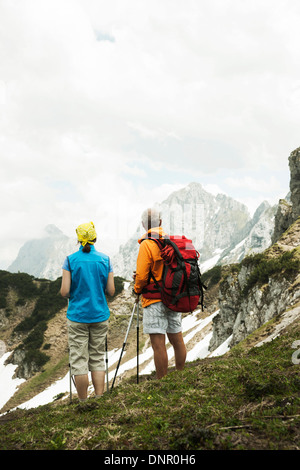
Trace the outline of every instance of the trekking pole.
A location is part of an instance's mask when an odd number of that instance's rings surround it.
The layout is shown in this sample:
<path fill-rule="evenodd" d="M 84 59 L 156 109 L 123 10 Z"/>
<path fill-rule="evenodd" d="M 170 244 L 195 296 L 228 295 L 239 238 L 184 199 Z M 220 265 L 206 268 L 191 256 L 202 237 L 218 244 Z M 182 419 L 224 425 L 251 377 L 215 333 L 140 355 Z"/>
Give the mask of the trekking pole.
<path fill-rule="evenodd" d="M 72 378 L 71 369 L 70 354 L 70 350 L 68 347 L 69 363 L 69 391 L 70 399 L 70 403 L 72 403 Z"/>
<path fill-rule="evenodd" d="M 111 388 L 111 392 L 112 391 L 116 378 L 121 361 L 121 360 L 126 343 L 129 332 L 132 322 L 135 310 L 137 304 L 135 303 L 133 308 L 131 316 L 127 330 L 123 345 L 120 356 L 117 366 L 115 374 Z"/>
<path fill-rule="evenodd" d="M 139 382 L 139 298 L 138 296 L 137 303 L 137 385 Z"/>
<path fill-rule="evenodd" d="M 72 403 L 72 384 L 71 367 L 69 362 L 69 379 L 70 395 L 70 403 Z"/>
<path fill-rule="evenodd" d="M 105 343 L 106 359 L 105 358 L 106 366 L 106 378 L 107 392 L 109 392 L 109 388 L 108 371 L 108 349 L 107 340 L 107 336 L 106 334 Z"/>
<path fill-rule="evenodd" d="M 72 403 L 72 381 L 76 390 L 76 386 L 74 378 L 72 374 L 71 368 L 71 364 L 69 361 L 69 379 L 70 395 L 70 403 Z"/>

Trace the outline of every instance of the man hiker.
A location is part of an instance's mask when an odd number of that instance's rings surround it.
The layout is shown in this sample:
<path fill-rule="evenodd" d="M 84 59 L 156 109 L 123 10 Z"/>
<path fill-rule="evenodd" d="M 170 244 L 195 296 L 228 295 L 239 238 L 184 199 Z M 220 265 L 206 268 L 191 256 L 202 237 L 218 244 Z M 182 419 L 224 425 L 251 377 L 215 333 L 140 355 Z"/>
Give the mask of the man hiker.
<path fill-rule="evenodd" d="M 159 298 L 147 298 L 147 295 L 142 293 L 148 284 L 155 281 L 149 278 L 150 271 L 158 282 L 162 279 L 164 263 L 160 254 L 160 250 L 156 242 L 147 238 L 152 234 L 152 237 L 160 238 L 166 235 L 161 226 L 161 220 L 159 211 L 155 208 L 151 208 L 144 211 L 142 215 L 142 224 L 146 232 L 138 241 L 140 245 L 136 266 L 136 271 L 134 275 L 135 282 L 134 287 L 134 293 L 138 295 L 142 294 L 143 320 L 143 332 L 149 334 L 154 356 L 154 361 L 156 370 L 157 378 L 161 378 L 167 374 L 168 362 L 168 357 L 165 342 L 165 334 L 167 334 L 169 341 L 174 349 L 176 369 L 181 370 L 184 368 L 186 357 L 186 348 L 183 340 L 182 331 L 182 320 L 180 312 L 175 312 L 167 308 Z"/>

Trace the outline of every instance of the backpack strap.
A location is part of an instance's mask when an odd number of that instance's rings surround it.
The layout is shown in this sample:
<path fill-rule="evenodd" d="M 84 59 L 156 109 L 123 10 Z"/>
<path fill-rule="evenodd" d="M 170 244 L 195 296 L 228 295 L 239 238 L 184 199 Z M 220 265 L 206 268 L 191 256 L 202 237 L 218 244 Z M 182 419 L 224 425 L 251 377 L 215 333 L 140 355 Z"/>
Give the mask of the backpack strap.
<path fill-rule="evenodd" d="M 159 283 L 155 277 L 150 269 L 148 277 L 148 281 L 147 285 L 143 288 L 141 294 L 150 292 L 147 288 L 147 287 L 150 283 L 151 278 L 152 279 L 156 288 L 151 290 L 152 293 L 157 293 L 161 294 L 161 287 Z M 141 239 L 141 243 L 145 240 L 153 240 L 158 246 L 160 250 L 164 247 L 164 241 L 162 241 L 166 239 L 156 232 L 153 232 L 154 236 L 153 236 L 151 232 L 149 232 L 148 237 Z M 157 236 L 154 235 L 159 235 L 157 239 Z"/>

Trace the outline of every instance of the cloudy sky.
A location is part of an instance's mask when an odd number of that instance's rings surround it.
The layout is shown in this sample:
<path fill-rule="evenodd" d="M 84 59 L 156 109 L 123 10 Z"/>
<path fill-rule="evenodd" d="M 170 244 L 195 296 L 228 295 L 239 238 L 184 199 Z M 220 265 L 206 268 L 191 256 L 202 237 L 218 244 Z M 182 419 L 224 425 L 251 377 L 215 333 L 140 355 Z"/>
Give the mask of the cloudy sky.
<path fill-rule="evenodd" d="M 196 180 L 212 193 L 222 192 L 248 205 L 251 212 L 265 199 L 275 203 L 289 191 L 288 156 L 300 143 L 299 129 L 300 115 L 300 2 L 296 0 L 66 0 L 0 0 L 0 153 L 1 157 L 0 186 L 1 195 L 0 268 L 5 269 L 15 257 L 24 242 L 40 235 L 46 224 L 56 224 L 66 235 L 73 236 L 77 224 L 94 220 L 100 244 L 110 253 L 135 230 L 142 210 L 150 204 L 164 200 L 171 192 Z"/>

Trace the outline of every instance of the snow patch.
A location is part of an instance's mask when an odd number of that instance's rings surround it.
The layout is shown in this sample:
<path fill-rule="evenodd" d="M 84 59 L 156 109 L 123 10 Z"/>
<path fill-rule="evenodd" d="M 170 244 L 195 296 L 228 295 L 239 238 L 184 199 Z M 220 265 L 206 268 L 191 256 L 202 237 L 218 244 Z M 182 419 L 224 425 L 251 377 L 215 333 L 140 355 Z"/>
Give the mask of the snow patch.
<path fill-rule="evenodd" d="M 7 352 L 1 356 L 0 361 L 0 410 L 14 394 L 21 383 L 25 382 L 25 379 L 13 378 L 17 365 L 9 364 L 5 365 L 5 362 L 9 356 L 10 356 L 11 352 Z"/>

